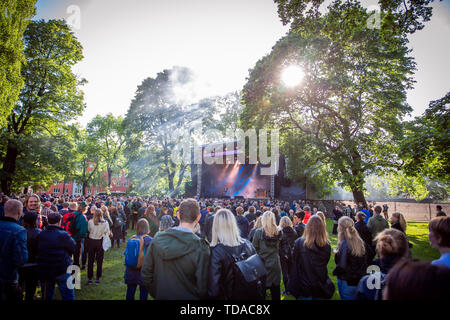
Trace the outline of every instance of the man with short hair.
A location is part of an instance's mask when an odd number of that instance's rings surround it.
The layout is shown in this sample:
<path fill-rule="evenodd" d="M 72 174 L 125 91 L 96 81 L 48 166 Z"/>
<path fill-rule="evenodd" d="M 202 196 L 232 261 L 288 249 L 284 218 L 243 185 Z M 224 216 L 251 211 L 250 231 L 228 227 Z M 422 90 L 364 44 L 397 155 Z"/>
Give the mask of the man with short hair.
<path fill-rule="evenodd" d="M 59 211 L 59 213 L 62 215 L 60 216 L 64 216 L 69 210 L 69 204 L 68 202 L 64 202 L 62 205 L 62 207 Z"/>
<path fill-rule="evenodd" d="M 77 244 L 61 226 L 62 217 L 58 212 L 49 213 L 48 220 L 48 226 L 39 234 L 38 251 L 36 260 L 38 273 L 41 284 L 42 300 L 53 300 L 55 286 L 56 282 L 60 291 L 62 300 L 75 300 L 74 290 L 67 287 L 67 279 L 71 276 L 67 272 L 68 267 L 73 264 L 71 257 L 74 252 Z"/>
<path fill-rule="evenodd" d="M 145 257 L 141 272 L 142 281 L 152 297 L 158 300 L 197 300 L 206 298 L 207 294 L 207 282 L 210 253 L 210 249 L 207 241 L 195 235 L 194 230 L 196 225 L 200 219 L 200 209 L 196 200 L 191 198 L 183 200 L 177 212 L 177 216 L 180 222 L 180 225 L 157 234 L 153 240 Z"/>
<path fill-rule="evenodd" d="M 381 216 L 382 209 L 380 206 L 376 206 L 375 209 L 374 215 L 368 220 L 367 226 L 370 231 L 371 231 L 373 238 L 375 238 L 377 234 L 378 234 L 384 230 L 389 228 L 389 224 L 386 219 Z"/>
<path fill-rule="evenodd" d="M 0 300 L 18 301 L 22 299 L 22 292 L 18 282 L 19 274 L 18 276 L 19 267 L 21 267 L 28 261 L 27 240 L 27 234 L 26 229 L 17 223 L 23 212 L 23 206 L 21 202 L 14 199 L 9 199 L 4 206 L 4 216 L 0 218 Z"/>
<path fill-rule="evenodd" d="M 442 211 L 442 207 L 441 205 L 437 205 L 436 207 L 436 211 L 437 211 L 436 217 L 445 216 L 447 216 L 446 213 Z"/>
<path fill-rule="evenodd" d="M 256 220 L 256 213 L 255 215 L 256 210 L 254 206 L 250 206 L 248 209 L 248 212 L 245 213 L 244 216 L 249 222 L 250 224 L 251 222 Z"/>

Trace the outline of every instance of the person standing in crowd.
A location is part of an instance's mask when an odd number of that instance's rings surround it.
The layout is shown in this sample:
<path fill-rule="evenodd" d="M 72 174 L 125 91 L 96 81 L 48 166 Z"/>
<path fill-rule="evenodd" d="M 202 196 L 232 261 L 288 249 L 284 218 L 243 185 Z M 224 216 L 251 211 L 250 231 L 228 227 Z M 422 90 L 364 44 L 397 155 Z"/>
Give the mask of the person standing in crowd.
<path fill-rule="evenodd" d="M 19 268 L 23 266 L 28 260 L 27 239 L 27 233 L 26 229 L 17 223 L 23 212 L 23 206 L 21 202 L 14 199 L 9 199 L 4 205 L 4 216 L 0 218 L 0 300 L 17 301 L 22 300 L 22 292 L 18 282 L 19 276 Z"/>
<path fill-rule="evenodd" d="M 445 216 L 446 216 L 446 213 L 442 211 L 442 207 L 441 205 L 437 205 L 436 208 L 437 214 L 436 212 L 436 217 Z"/>
<path fill-rule="evenodd" d="M 431 247 L 435 248 L 440 251 L 441 256 L 439 259 L 432 261 L 432 264 L 437 265 L 443 265 L 450 268 L 450 217 L 445 216 L 441 216 L 432 219 L 429 224 L 429 238 Z"/>
<path fill-rule="evenodd" d="M 134 300 L 136 290 L 138 285 L 140 292 L 140 300 L 148 300 L 148 291 L 145 287 L 142 281 L 141 272 L 141 268 L 135 268 L 127 266 L 126 265 L 125 270 L 124 279 L 127 286 L 126 300 Z M 149 227 L 147 219 L 141 219 L 137 221 L 136 232 L 136 237 L 143 240 L 144 251 L 145 253 L 148 249 L 153 238 L 148 235 L 149 231 Z"/>
<path fill-rule="evenodd" d="M 55 286 L 57 283 L 61 296 L 62 300 L 75 300 L 75 293 L 73 287 L 71 290 L 67 285 L 67 279 L 71 276 L 67 271 L 68 267 L 73 264 L 71 258 L 76 248 L 76 242 L 61 226 L 62 217 L 59 213 L 55 212 L 48 215 L 48 226 L 39 234 L 37 257 L 36 256 L 38 274 L 41 284 L 42 300 L 53 300 Z"/>
<path fill-rule="evenodd" d="M 248 233 L 249 221 L 243 216 L 244 212 L 244 209 L 240 206 L 239 205 L 236 209 L 236 215 L 235 220 L 236 218 L 237 225 L 240 231 L 240 237 L 246 239 L 247 239 L 248 235 Z"/>
<path fill-rule="evenodd" d="M 371 232 L 373 237 L 375 238 L 378 234 L 384 230 L 389 228 L 389 224 L 386 219 L 381 216 L 381 208 L 380 206 L 376 206 L 374 216 L 369 219 L 367 225 L 368 228 Z"/>
<path fill-rule="evenodd" d="M 306 226 L 303 222 L 305 216 L 305 212 L 303 211 L 299 211 L 295 213 L 294 218 L 294 229 L 296 232 L 298 237 L 302 237 L 304 233 Z"/>
<path fill-rule="evenodd" d="M 337 282 L 338 290 L 341 300 L 352 300 L 356 299 L 357 287 L 360 279 L 366 274 L 367 264 L 367 259 L 364 241 L 360 237 L 357 231 L 354 227 L 354 223 L 352 219 L 344 216 L 339 219 L 338 226 L 338 250 L 335 256 L 336 267 L 333 272 L 333 275 L 337 276 Z"/>
<path fill-rule="evenodd" d="M 159 232 L 162 232 L 167 230 L 174 226 L 174 222 L 172 217 L 168 215 L 163 215 L 161 219 L 159 228 Z"/>
<path fill-rule="evenodd" d="M 138 219 L 138 210 L 139 210 L 141 206 L 141 202 L 137 199 L 136 198 L 133 202 L 132 200 L 131 209 L 132 214 L 131 225 L 132 229 L 134 230 Z"/>
<path fill-rule="evenodd" d="M 96 209 L 93 219 L 89 221 L 88 225 L 89 235 L 89 241 L 88 264 L 88 284 L 92 284 L 93 275 L 94 261 L 97 263 L 96 278 L 95 283 L 99 285 L 102 274 L 102 267 L 104 255 L 103 242 L 103 237 L 110 237 L 110 229 L 108 224 L 103 217 L 103 213 L 100 209 Z"/>
<path fill-rule="evenodd" d="M 385 219 L 388 220 L 389 218 L 388 212 L 388 208 L 389 208 L 387 204 L 383 204 L 383 214 Z"/>
<path fill-rule="evenodd" d="M 64 202 L 62 205 L 62 208 L 58 211 L 62 217 L 69 211 L 69 204 L 68 202 Z"/>
<path fill-rule="evenodd" d="M 249 222 L 250 223 L 256 220 L 256 210 L 254 206 L 250 206 L 248 209 L 248 210 L 244 215 L 244 216 Z"/>
<path fill-rule="evenodd" d="M 111 207 L 110 212 L 112 223 L 113 221 L 112 232 L 113 235 L 112 240 L 111 247 L 114 248 L 114 243 L 117 243 L 117 248 L 120 248 L 120 241 L 122 237 L 123 217 L 119 215 L 117 208 L 113 207 Z"/>
<path fill-rule="evenodd" d="M 113 224 L 109 211 L 106 205 L 101 205 L 100 210 L 101 208 L 103 218 L 108 224 L 110 229 L 112 228 Z"/>
<path fill-rule="evenodd" d="M 163 232 L 153 239 L 148 252 L 145 257 L 143 266 L 141 272 L 142 280 L 152 297 L 158 300 L 197 300 L 206 298 L 207 294 L 207 287 L 208 269 L 210 257 L 210 249 L 207 241 L 195 235 L 193 231 L 201 216 L 199 205 L 195 199 L 190 198 L 182 201 L 177 211 L 177 216 L 180 222 L 179 227 L 174 227 Z"/>
<path fill-rule="evenodd" d="M 278 209 L 276 208 L 272 208 L 272 210 L 271 210 L 275 217 L 275 222 L 277 226 L 278 226 L 281 219 L 280 213 Z"/>
<path fill-rule="evenodd" d="M 262 228 L 262 219 L 261 215 L 259 216 L 258 216 L 253 227 L 250 231 L 249 236 L 248 234 L 248 238 L 252 243 L 254 235 L 256 230 L 260 228 Z"/>
<path fill-rule="evenodd" d="M 335 235 L 337 234 L 338 222 L 339 219 L 343 216 L 343 212 L 340 210 L 339 206 L 335 206 L 335 209 L 333 209 L 333 227 L 332 234 Z"/>
<path fill-rule="evenodd" d="M 234 295 L 236 292 L 233 290 L 236 285 L 234 281 L 233 265 L 235 262 L 232 256 L 246 259 L 256 253 L 255 249 L 250 241 L 241 237 L 239 229 L 235 218 L 231 211 L 227 209 L 220 209 L 215 215 L 212 229 L 211 258 L 208 271 L 208 295 L 210 298 L 224 300 L 237 299 L 241 298 Z"/>
<path fill-rule="evenodd" d="M 365 276 L 359 281 L 356 298 L 358 300 L 381 300 L 387 274 L 397 262 L 409 256 L 409 248 L 407 239 L 404 233 L 395 229 L 386 229 L 377 235 L 375 239 L 376 243 L 376 251 L 379 257 L 372 262 L 371 264 L 377 267 L 379 271 L 374 274 Z M 369 277 L 375 278 L 379 286 L 373 286 L 370 281 Z"/>
<path fill-rule="evenodd" d="M 143 218 L 145 218 L 148 222 L 150 227 L 150 231 L 149 235 L 153 238 L 159 230 L 159 227 L 160 223 L 156 215 L 155 207 L 151 204 L 147 207 L 146 206 L 145 212 Z"/>
<path fill-rule="evenodd" d="M 282 236 L 279 248 L 279 253 L 282 272 L 284 287 L 287 288 L 288 282 L 288 278 L 292 268 L 292 252 L 294 245 L 295 241 L 298 237 L 297 233 L 293 228 L 292 221 L 286 216 L 281 218 L 280 223 L 280 227 Z M 283 293 L 287 292 L 286 288 Z"/>
<path fill-rule="evenodd" d="M 303 210 L 304 212 L 304 216 L 303 223 L 306 225 L 308 223 L 310 216 L 311 218 L 310 207 L 308 206 L 309 205 L 305 206 Z"/>
<path fill-rule="evenodd" d="M 434 265 L 427 262 L 407 260 L 406 259 L 396 264 L 390 271 L 387 277 L 386 282 L 385 289 L 383 293 L 383 300 L 407 301 L 440 300 L 447 300 L 450 295 L 450 268 L 439 265 Z"/>
<path fill-rule="evenodd" d="M 366 255 L 367 260 L 366 261 L 368 265 L 372 262 L 376 254 L 375 249 L 375 247 L 373 243 L 373 238 L 372 234 L 368 228 L 364 221 L 366 216 L 363 212 L 359 211 L 356 215 L 356 221 L 357 221 L 354 226 L 358 233 L 360 237 L 364 242 L 365 243 Z"/>
<path fill-rule="evenodd" d="M 20 269 L 20 278 L 21 287 L 25 289 L 25 301 L 32 301 L 34 297 L 38 283 L 37 268 L 36 258 L 38 249 L 38 239 L 41 229 L 37 227 L 37 213 L 33 211 L 28 211 L 24 216 L 23 221 L 23 225 L 27 231 L 27 242 L 28 260 L 26 264 Z"/>
<path fill-rule="evenodd" d="M 266 211 L 261 218 L 262 227 L 256 230 L 252 242 L 254 247 L 264 262 L 267 272 L 266 287 L 270 289 L 272 300 L 280 300 L 281 269 L 281 266 L 279 254 L 279 246 L 281 239 L 281 232 L 279 232 L 275 221 L 275 217 L 274 213 L 270 211 Z"/>
<path fill-rule="evenodd" d="M 331 247 L 328 238 L 328 234 L 321 218 L 317 216 L 312 216 L 306 226 L 303 237 L 299 238 L 295 241 L 293 253 L 293 260 L 294 264 L 289 278 L 288 289 L 291 294 L 298 299 L 307 300 L 327 299 L 331 298 L 335 290 L 335 288 L 328 275 L 327 267 L 331 254 Z"/>
<path fill-rule="evenodd" d="M 127 220 L 127 216 L 125 212 L 124 207 L 122 204 L 123 203 L 118 203 L 117 206 L 118 216 L 121 217 L 122 221 L 121 236 L 123 242 L 125 242 L 126 241 L 127 229 L 126 225 L 128 221 Z"/>
<path fill-rule="evenodd" d="M 137 218 L 139 219 L 144 218 L 146 211 L 148 207 L 148 206 L 147 202 L 143 201 L 141 205 L 139 209 L 138 208 Z M 155 215 L 156 217 L 156 213 L 155 211 Z M 154 209 L 154 206 L 153 207 Z"/>
<path fill-rule="evenodd" d="M 87 205 L 84 201 L 79 204 L 74 212 L 75 216 L 75 231 L 73 235 L 72 233 L 72 237 L 76 243 L 76 249 L 74 253 L 74 257 L 73 262 L 74 265 L 80 266 L 80 259 L 82 255 L 82 251 L 84 250 L 84 241 L 87 235 L 88 223 L 85 213 L 87 209 Z"/>

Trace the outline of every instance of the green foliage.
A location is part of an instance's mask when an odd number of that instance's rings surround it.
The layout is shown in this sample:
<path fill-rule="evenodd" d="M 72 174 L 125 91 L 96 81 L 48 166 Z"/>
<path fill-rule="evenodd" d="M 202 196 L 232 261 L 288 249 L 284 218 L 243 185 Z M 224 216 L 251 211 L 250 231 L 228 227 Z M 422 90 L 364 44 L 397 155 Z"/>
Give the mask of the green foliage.
<path fill-rule="evenodd" d="M 36 0 L 2 0 L 0 3 L 0 107 L 0 128 L 4 126 L 6 118 L 14 106 L 18 98 L 21 89 L 24 83 L 21 74 L 21 66 L 25 61 L 25 57 L 23 53 L 23 45 L 22 38 L 30 19 L 35 13 L 35 6 Z"/>
<path fill-rule="evenodd" d="M 53 172 L 59 171 L 58 177 L 69 172 L 68 168 L 70 161 L 63 161 L 67 155 L 66 150 L 70 149 L 70 131 L 66 123 L 72 120 L 84 110 L 83 93 L 79 88 L 86 80 L 78 79 L 72 71 L 72 67 L 83 58 L 81 45 L 75 37 L 65 22 L 61 20 L 51 20 L 47 22 L 41 20 L 30 22 L 24 35 L 25 54 L 27 61 L 22 67 L 22 73 L 25 84 L 20 93 L 19 100 L 7 118 L 7 127 L 0 130 L 0 136 L 5 143 L 1 148 L 3 157 L 0 173 L 1 187 L 4 192 L 9 193 L 13 185 L 17 186 L 28 181 L 41 185 L 46 185 L 54 176 Z M 34 177 L 28 177 L 31 173 Z"/>
<path fill-rule="evenodd" d="M 172 152 L 182 141 L 186 133 L 177 130 L 189 128 L 188 124 L 199 119 L 201 114 L 193 111 L 177 94 L 178 90 L 183 89 L 186 84 L 193 80 L 193 74 L 188 68 L 176 67 L 157 74 L 156 78 L 146 78 L 138 88 L 124 121 L 124 126 L 128 136 L 126 153 L 128 160 L 129 174 L 134 190 L 139 192 L 162 189 L 156 186 L 165 185 L 160 179 L 167 179 L 165 194 L 174 196 L 180 193 L 188 165 L 183 161 L 177 163 L 172 160 Z"/>
<path fill-rule="evenodd" d="M 284 130 L 292 130 L 307 137 L 292 146 L 309 153 L 310 149 L 304 146 L 305 141 L 315 149 L 308 155 L 310 163 L 318 163 L 330 173 L 329 182 L 336 181 L 352 190 L 356 201 L 364 202 L 364 179 L 367 174 L 383 171 L 387 168 L 398 167 L 400 163 L 396 156 L 397 145 L 402 136 L 402 117 L 412 110 L 406 102 L 406 90 L 411 88 L 413 81 L 411 76 L 416 67 L 413 59 L 408 56 L 407 39 L 399 35 L 387 41 L 377 29 L 368 29 L 365 23 L 370 14 L 357 3 L 335 1 L 324 18 L 314 20 L 314 24 L 300 34 L 292 32 L 278 41 L 270 54 L 259 61 L 253 69 L 243 92 L 245 107 L 241 116 L 241 122 L 244 127 L 254 126 L 259 128 L 273 125 Z M 292 64 L 301 66 L 306 74 L 302 85 L 291 88 L 286 87 L 281 81 L 281 74 L 284 68 Z"/>
<path fill-rule="evenodd" d="M 435 0 L 379 0 L 378 4 L 384 17 L 381 22 L 381 29 L 388 30 L 394 34 L 403 33 L 414 33 L 415 31 L 423 29 L 425 22 L 429 21 L 432 15 L 432 10 L 431 3 Z M 323 12 L 320 8 L 326 1 L 324 0 L 274 0 L 278 7 L 278 13 L 283 24 L 290 24 L 293 29 L 298 31 L 310 27 L 314 20 L 322 16 Z M 333 1 L 334 4 L 342 1 Z M 357 1 L 347 1 L 348 3 Z"/>
<path fill-rule="evenodd" d="M 405 137 L 400 146 L 400 155 L 404 162 L 403 169 L 406 174 L 413 176 L 420 175 L 446 182 L 450 181 L 450 152 L 449 148 L 450 144 L 450 91 L 443 98 L 430 102 L 429 107 L 422 116 L 417 118 L 413 121 L 405 123 Z"/>
<path fill-rule="evenodd" d="M 98 115 L 89 122 L 87 126 L 87 132 L 89 141 L 91 141 L 98 154 L 105 164 L 108 174 L 107 188 L 111 186 L 111 178 L 114 173 L 119 173 L 123 167 L 125 161 L 123 152 L 125 147 L 125 143 L 126 139 L 125 132 L 123 125 L 123 117 L 120 116 L 116 117 L 110 113 L 103 117 Z"/>

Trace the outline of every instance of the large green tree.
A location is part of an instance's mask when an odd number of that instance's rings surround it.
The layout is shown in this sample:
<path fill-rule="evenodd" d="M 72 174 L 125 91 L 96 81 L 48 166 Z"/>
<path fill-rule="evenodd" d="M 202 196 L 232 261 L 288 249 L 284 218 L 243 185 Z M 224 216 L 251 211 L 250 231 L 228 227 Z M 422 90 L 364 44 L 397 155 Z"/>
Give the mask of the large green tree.
<path fill-rule="evenodd" d="M 0 127 L 4 126 L 6 118 L 17 101 L 20 90 L 23 86 L 23 79 L 21 75 L 21 66 L 25 59 L 23 52 L 23 43 L 22 38 L 30 19 L 35 13 L 35 6 L 36 0 L 2 0 L 0 3 Z"/>
<path fill-rule="evenodd" d="M 10 193 L 15 177 L 19 176 L 17 162 L 24 160 L 29 161 L 37 168 L 45 169 L 41 162 L 32 161 L 36 156 L 31 146 L 38 148 L 51 148 L 50 145 L 39 144 L 39 140 L 33 140 L 45 133 L 49 135 L 48 139 L 58 139 L 59 135 L 63 140 L 65 135 L 60 135 L 58 131 L 64 129 L 66 123 L 82 113 L 85 106 L 83 99 L 83 93 L 79 87 L 86 81 L 77 77 L 72 71 L 72 67 L 83 58 L 81 45 L 71 31 L 69 26 L 62 20 L 40 20 L 30 22 L 24 35 L 25 54 L 27 61 L 22 67 L 22 75 L 25 84 L 20 93 L 19 99 L 7 119 L 7 127 L 2 129 L 0 133 L 3 142 L 0 175 L 0 185 L 3 192 Z M 29 166 L 24 170 L 32 170 Z"/>
<path fill-rule="evenodd" d="M 188 124 L 201 117 L 201 113 L 193 111 L 189 103 L 180 98 L 177 92 L 186 85 L 193 80 L 193 74 L 189 69 L 181 67 L 175 67 L 169 70 L 163 70 L 154 78 L 146 78 L 138 88 L 124 121 L 125 128 L 128 138 L 126 154 L 130 171 L 129 176 L 138 191 L 151 190 L 153 186 L 160 185 L 160 179 L 164 180 L 167 187 L 167 195 L 175 195 L 179 193 L 190 163 L 183 161 L 177 162 L 173 161 L 172 154 L 175 147 L 181 143 L 183 135 L 174 134 L 176 130 L 188 128 Z"/>
<path fill-rule="evenodd" d="M 407 38 L 401 35 L 387 38 L 381 36 L 382 30 L 367 28 L 366 22 L 370 14 L 355 1 L 335 1 L 329 6 L 327 15 L 315 19 L 311 26 L 300 33 L 292 32 L 278 41 L 270 54 L 259 61 L 250 73 L 249 79 L 244 88 L 243 98 L 246 106 L 241 117 L 243 126 L 270 127 L 283 128 L 282 135 L 294 130 L 305 137 L 295 147 L 310 156 L 309 161 L 328 170 L 330 183 L 335 180 L 352 191 L 355 201 L 365 203 L 364 182 L 366 175 L 388 168 L 399 167 L 400 163 L 396 156 L 396 146 L 402 135 L 402 117 L 412 110 L 406 102 L 406 90 L 412 87 L 412 74 L 415 67 L 413 59 L 408 57 Z M 301 66 L 306 74 L 303 82 L 294 88 L 286 87 L 281 80 L 281 75 L 285 67 L 293 64 Z"/>
<path fill-rule="evenodd" d="M 87 126 L 87 132 L 89 139 L 95 143 L 98 155 L 102 158 L 104 164 L 105 164 L 108 175 L 107 187 L 111 187 L 111 179 L 114 173 L 118 173 L 121 168 L 122 170 L 125 160 L 123 154 L 126 139 L 125 132 L 123 125 L 123 117 L 121 116 L 116 117 L 110 113 L 105 116 L 98 115 L 89 122 Z"/>

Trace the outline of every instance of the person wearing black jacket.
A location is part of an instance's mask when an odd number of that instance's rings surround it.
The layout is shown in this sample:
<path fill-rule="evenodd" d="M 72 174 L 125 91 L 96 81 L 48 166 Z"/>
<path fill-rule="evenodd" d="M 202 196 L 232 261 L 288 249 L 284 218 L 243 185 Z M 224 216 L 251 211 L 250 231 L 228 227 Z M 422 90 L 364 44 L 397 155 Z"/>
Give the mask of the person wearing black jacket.
<path fill-rule="evenodd" d="M 354 223 L 351 218 L 344 216 L 339 219 L 338 226 L 338 242 L 339 246 L 335 258 L 336 267 L 333 272 L 333 273 L 337 278 L 338 289 L 341 300 L 352 300 L 356 299 L 357 287 L 360 279 L 366 274 L 367 262 L 365 244 L 363 240 L 359 237 L 358 233 L 354 227 Z"/>
<path fill-rule="evenodd" d="M 292 221 L 286 216 L 281 218 L 280 222 L 280 226 L 282 234 L 279 250 L 280 260 L 282 272 L 284 287 L 287 288 L 288 282 L 288 277 L 290 272 L 292 268 L 292 252 L 294 245 L 295 241 L 298 237 L 296 231 L 292 227 Z M 286 288 L 284 293 L 287 292 Z"/>
<path fill-rule="evenodd" d="M 220 209 L 215 215 L 212 230 L 211 255 L 208 273 L 208 296 L 213 299 L 228 300 L 242 298 L 235 296 L 234 272 L 233 271 L 234 257 L 241 257 L 245 259 L 256 253 L 255 249 L 251 242 L 240 237 L 238 227 L 236 221 L 232 212 L 227 209 Z"/>
<path fill-rule="evenodd" d="M 305 230 L 306 225 L 303 222 L 303 220 L 305 216 L 305 212 L 303 211 L 299 211 L 294 214 L 294 230 L 296 231 L 297 235 L 297 237 L 302 237 Z"/>
<path fill-rule="evenodd" d="M 74 290 L 67 287 L 67 279 L 71 275 L 67 273 L 68 266 L 72 265 L 72 261 L 71 257 L 75 251 L 76 247 L 75 241 L 64 229 L 60 227 L 62 218 L 59 213 L 49 213 L 48 220 L 49 225 L 39 235 L 37 258 L 36 256 L 38 274 L 40 279 L 42 296 L 43 300 L 52 300 L 56 282 L 60 291 L 62 300 L 75 300 L 75 295 Z"/>
<path fill-rule="evenodd" d="M 367 263 L 368 265 L 372 262 L 374 258 L 376 253 L 375 251 L 375 247 L 373 243 L 373 236 L 369 229 L 364 221 L 366 217 L 366 215 L 362 212 L 358 212 L 356 215 L 356 221 L 357 221 L 354 226 L 358 233 L 360 237 L 364 242 L 365 243 Z"/>
<path fill-rule="evenodd" d="M 332 234 L 335 235 L 337 234 L 338 222 L 339 219 L 343 216 L 343 212 L 340 210 L 338 206 L 336 206 L 334 210 L 333 208 L 333 218 L 334 222 L 333 227 Z"/>
<path fill-rule="evenodd" d="M 288 290 L 292 295 L 298 299 L 310 300 L 323 299 L 330 299 L 333 295 L 335 291 L 335 287 L 328 275 L 327 267 L 331 254 L 331 248 L 325 226 L 322 220 L 319 216 L 311 216 L 305 229 L 304 237 L 300 238 L 295 241 L 293 253 L 293 260 L 294 264 L 291 272 L 289 276 Z"/>
<path fill-rule="evenodd" d="M 28 260 L 26 264 L 19 270 L 21 286 L 25 288 L 25 301 L 32 301 L 34 297 L 38 283 L 37 268 L 36 259 L 38 248 L 38 239 L 41 229 L 37 227 L 37 219 L 38 213 L 34 211 L 28 211 L 23 218 L 23 225 L 27 232 L 27 240 Z"/>

